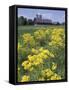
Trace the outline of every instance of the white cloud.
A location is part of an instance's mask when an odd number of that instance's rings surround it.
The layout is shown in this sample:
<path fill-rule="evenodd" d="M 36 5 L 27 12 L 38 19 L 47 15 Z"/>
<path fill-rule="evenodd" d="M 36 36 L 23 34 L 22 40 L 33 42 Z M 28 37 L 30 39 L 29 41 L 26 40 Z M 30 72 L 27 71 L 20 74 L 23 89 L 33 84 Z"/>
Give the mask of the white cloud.
<path fill-rule="evenodd" d="M 51 19 L 53 15 L 54 14 L 48 13 L 46 14 L 42 14 L 43 18 L 47 19 Z"/>

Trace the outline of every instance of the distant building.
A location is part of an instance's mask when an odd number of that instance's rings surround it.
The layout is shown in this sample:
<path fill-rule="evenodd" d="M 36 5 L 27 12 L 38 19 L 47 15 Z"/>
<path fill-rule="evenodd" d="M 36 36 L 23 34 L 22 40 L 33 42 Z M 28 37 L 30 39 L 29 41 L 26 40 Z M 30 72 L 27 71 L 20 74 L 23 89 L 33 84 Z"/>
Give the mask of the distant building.
<path fill-rule="evenodd" d="M 42 15 L 38 15 L 38 13 L 34 19 L 34 23 L 37 24 L 52 24 L 52 20 L 48 19 L 44 19 L 43 20 Z"/>

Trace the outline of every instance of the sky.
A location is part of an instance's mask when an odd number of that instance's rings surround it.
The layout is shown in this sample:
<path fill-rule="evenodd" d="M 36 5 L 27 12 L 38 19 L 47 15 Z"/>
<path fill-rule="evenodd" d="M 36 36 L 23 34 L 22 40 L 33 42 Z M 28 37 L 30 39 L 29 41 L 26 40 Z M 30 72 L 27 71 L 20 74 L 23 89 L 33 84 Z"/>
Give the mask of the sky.
<path fill-rule="evenodd" d="M 50 19 L 54 22 L 61 22 L 59 23 L 65 22 L 65 11 L 57 10 L 52 10 L 44 9 L 46 10 L 42 9 L 34 9 L 22 8 L 18 8 L 18 17 L 21 16 L 23 16 L 27 18 L 28 19 L 34 19 L 35 16 L 36 18 L 36 14 L 38 14 L 42 15 L 42 18 L 45 19 Z"/>

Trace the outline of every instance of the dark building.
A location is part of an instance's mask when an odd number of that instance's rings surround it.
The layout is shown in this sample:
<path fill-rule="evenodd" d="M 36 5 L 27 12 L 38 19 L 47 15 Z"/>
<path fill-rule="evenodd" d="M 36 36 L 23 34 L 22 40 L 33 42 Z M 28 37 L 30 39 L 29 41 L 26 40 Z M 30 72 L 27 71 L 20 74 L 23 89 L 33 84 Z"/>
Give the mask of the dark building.
<path fill-rule="evenodd" d="M 52 24 L 52 20 L 48 19 L 44 19 L 43 20 L 42 15 L 38 15 L 38 13 L 34 19 L 34 23 L 37 24 Z"/>

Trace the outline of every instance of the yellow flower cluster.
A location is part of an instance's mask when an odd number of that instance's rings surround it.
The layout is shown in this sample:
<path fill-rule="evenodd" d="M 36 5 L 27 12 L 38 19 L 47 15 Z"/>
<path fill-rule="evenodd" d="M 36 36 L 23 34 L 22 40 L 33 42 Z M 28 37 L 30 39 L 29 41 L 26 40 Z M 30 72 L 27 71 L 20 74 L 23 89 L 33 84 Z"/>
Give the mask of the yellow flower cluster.
<path fill-rule="evenodd" d="M 38 54 L 39 52 L 39 51 L 33 48 L 32 48 L 31 52 L 34 54 Z"/>
<path fill-rule="evenodd" d="M 49 77 L 53 75 L 53 71 L 50 69 L 44 69 L 46 70 L 42 70 L 42 75 L 45 77 Z"/>
<path fill-rule="evenodd" d="M 51 47 L 52 45 L 57 46 L 63 46 L 63 42 L 64 38 L 63 40 L 64 36 L 64 31 L 65 30 L 61 29 L 56 30 L 58 29 L 54 29 L 52 33 L 51 40 L 51 42 L 49 44 Z"/>
<path fill-rule="evenodd" d="M 22 82 L 28 82 L 30 79 L 31 78 L 27 75 L 23 75 L 21 81 Z"/>
<path fill-rule="evenodd" d="M 25 71 L 26 69 L 30 69 L 31 67 L 31 63 L 27 60 L 23 62 L 22 65 L 23 66 L 24 66 Z"/>
<path fill-rule="evenodd" d="M 62 79 L 61 76 L 55 73 L 53 76 L 51 76 L 50 80 L 61 80 Z"/>
<path fill-rule="evenodd" d="M 61 76 L 55 73 L 50 69 L 48 68 L 49 69 L 42 70 L 42 74 L 45 79 L 50 80 L 60 80 L 61 78 Z"/>
<path fill-rule="evenodd" d="M 58 71 L 57 73 L 57 67 L 58 69 L 60 68 L 56 66 L 59 65 L 60 61 L 59 64 L 57 60 L 60 58 L 61 54 L 58 58 L 58 59 L 56 58 L 57 54 L 55 51 L 57 51 L 60 55 L 60 52 L 55 49 L 59 46 L 60 46 L 59 49 L 62 47 L 64 47 L 64 40 L 65 38 L 64 31 L 63 29 L 55 28 L 57 29 L 52 28 L 51 30 L 47 29 L 46 31 L 46 29 L 42 29 L 38 30 L 33 33 L 32 34 L 28 33 L 23 34 L 22 38 L 23 42 L 23 45 L 22 45 L 18 42 L 19 57 L 21 58 L 19 58 L 20 62 L 19 60 L 18 74 L 21 75 L 22 78 L 20 80 L 20 78 L 18 79 L 22 82 L 34 81 L 38 81 L 53 80 L 60 80 L 64 78 L 60 76 L 62 76 L 62 74 Z M 26 73 L 25 71 L 23 75 L 19 74 L 21 73 L 21 70 L 27 71 Z M 24 59 L 24 60 L 21 59 L 25 58 Z M 60 75 L 58 74 L 59 72 L 60 74 Z M 22 56 L 21 54 L 22 52 Z M 21 65 L 23 66 L 20 66 Z M 22 67 L 24 68 L 21 68 Z"/>
<path fill-rule="evenodd" d="M 31 34 L 27 33 L 22 36 L 23 38 L 23 43 L 28 46 L 34 46 L 35 45 L 35 41 L 33 36 Z"/>
<path fill-rule="evenodd" d="M 42 57 L 46 57 L 46 59 L 49 57 L 54 57 L 54 54 L 47 49 L 43 49 L 43 47 L 39 48 L 38 50 L 33 48 L 31 49 L 33 50 L 31 50 L 33 54 L 38 54 L 38 56 Z"/>
<path fill-rule="evenodd" d="M 34 31 L 34 36 L 37 40 L 41 40 L 45 39 L 46 36 L 45 31 L 46 30 L 39 30 L 35 32 Z"/>
<path fill-rule="evenodd" d="M 49 50 L 41 48 L 39 50 L 33 49 L 32 48 L 32 53 L 33 51 L 34 55 L 28 55 L 28 60 L 26 60 L 22 63 L 22 67 L 23 66 L 25 70 L 30 70 L 32 68 L 33 71 L 33 68 L 31 67 L 36 66 L 40 64 L 43 64 L 43 61 L 46 60 L 51 57 L 54 57 L 53 52 L 52 54 Z"/>

